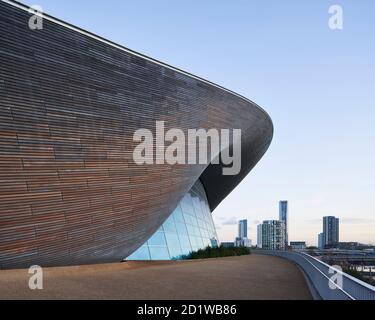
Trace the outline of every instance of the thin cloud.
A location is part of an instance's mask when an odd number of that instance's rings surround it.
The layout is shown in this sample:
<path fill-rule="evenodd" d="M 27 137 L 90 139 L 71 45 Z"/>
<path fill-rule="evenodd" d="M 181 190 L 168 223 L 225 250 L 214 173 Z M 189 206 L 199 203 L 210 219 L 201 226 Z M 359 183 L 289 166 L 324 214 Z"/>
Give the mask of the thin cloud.
<path fill-rule="evenodd" d="M 227 220 L 222 223 L 224 225 L 234 225 L 238 224 L 238 220 L 237 217 L 231 217 L 231 218 Z"/>
<path fill-rule="evenodd" d="M 375 219 L 365 218 L 343 217 L 345 218 L 336 217 L 339 218 L 339 222 L 345 224 L 368 224 L 375 223 Z M 309 219 L 308 222 L 312 224 L 322 224 L 323 222 L 323 217 L 321 218 L 313 219 Z"/>
<path fill-rule="evenodd" d="M 353 218 L 347 217 L 349 218 L 342 218 L 341 217 L 340 222 L 347 224 L 368 224 L 375 223 L 375 219 L 365 218 Z"/>
<path fill-rule="evenodd" d="M 323 219 L 321 218 L 317 219 L 319 218 L 315 219 L 311 219 L 307 220 L 309 222 L 307 223 L 314 224 L 322 223 Z"/>

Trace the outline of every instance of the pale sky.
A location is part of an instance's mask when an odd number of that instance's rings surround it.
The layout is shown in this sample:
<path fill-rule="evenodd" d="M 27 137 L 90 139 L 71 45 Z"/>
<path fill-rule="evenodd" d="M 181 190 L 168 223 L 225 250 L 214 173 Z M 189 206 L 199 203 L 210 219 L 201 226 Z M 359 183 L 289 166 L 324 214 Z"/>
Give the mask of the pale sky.
<path fill-rule="evenodd" d="M 340 218 L 340 240 L 375 243 L 375 147 L 375 2 L 371 0 L 313 0 L 309 1 L 291 0 L 207 0 L 203 1 L 147 0 L 128 1 L 124 0 L 89 1 L 85 0 L 28 0 L 23 3 L 41 5 L 45 12 L 135 50 L 220 84 L 249 98 L 267 110 L 273 121 L 275 129 L 274 139 L 268 152 L 256 167 L 213 213 L 221 242 L 233 240 L 237 232 L 237 219 L 248 218 L 251 240 L 256 241 L 256 222 L 278 218 L 278 200 L 289 200 L 289 240 L 304 240 L 313 245 L 317 244 L 317 235 L 322 229 L 322 216 L 334 215 Z M 341 4 L 344 14 L 344 29 L 332 31 L 328 26 L 328 10 L 331 4 Z"/>

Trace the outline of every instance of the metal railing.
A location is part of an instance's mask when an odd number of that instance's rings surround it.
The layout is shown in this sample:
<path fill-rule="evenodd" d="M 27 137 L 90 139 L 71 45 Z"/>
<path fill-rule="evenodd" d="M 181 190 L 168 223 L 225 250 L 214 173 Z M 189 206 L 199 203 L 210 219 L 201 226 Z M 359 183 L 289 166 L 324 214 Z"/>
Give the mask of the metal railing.
<path fill-rule="evenodd" d="M 256 253 L 281 257 L 291 261 L 298 265 L 304 272 L 314 290 L 317 292 L 321 299 L 326 300 L 375 300 L 375 287 L 370 285 L 347 274 L 305 253 L 299 252 L 279 251 L 257 250 Z M 335 281 L 338 277 L 340 275 L 340 281 Z"/>

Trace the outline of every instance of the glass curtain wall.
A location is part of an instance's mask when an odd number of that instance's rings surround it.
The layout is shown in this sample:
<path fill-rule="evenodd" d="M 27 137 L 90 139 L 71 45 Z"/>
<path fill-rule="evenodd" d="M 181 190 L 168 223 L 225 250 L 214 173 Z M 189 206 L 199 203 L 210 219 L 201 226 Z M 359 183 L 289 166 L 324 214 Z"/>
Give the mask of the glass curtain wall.
<path fill-rule="evenodd" d="M 218 240 L 217 235 L 209 207 L 204 188 L 199 179 L 184 197 L 170 216 L 158 230 L 151 236 L 149 240 L 125 260 L 169 260 L 182 258 L 181 256 L 205 247 L 210 246 L 214 247 L 218 245 Z"/>

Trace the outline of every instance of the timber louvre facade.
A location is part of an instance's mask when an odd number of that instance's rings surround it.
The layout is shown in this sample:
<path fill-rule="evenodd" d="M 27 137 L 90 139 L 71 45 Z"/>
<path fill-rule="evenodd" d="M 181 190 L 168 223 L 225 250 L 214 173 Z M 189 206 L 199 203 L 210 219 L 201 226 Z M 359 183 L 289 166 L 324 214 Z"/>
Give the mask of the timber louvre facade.
<path fill-rule="evenodd" d="M 251 170 L 266 151 L 272 139 L 273 127 L 271 119 L 260 107 L 245 98 L 206 81 L 148 58 L 111 44 L 53 21 L 46 16 L 43 23 L 43 30 L 29 30 L 28 23 L 31 16 L 24 5 L 0 1 L 0 268 L 28 267 L 33 264 L 49 266 L 120 261 L 133 252 L 147 240 L 169 216 L 182 198 L 200 177 L 212 211 Z M 191 128 L 242 128 L 242 170 L 237 176 L 221 176 L 221 165 L 136 165 L 131 156 L 135 145 L 132 138 L 135 130 L 145 128 L 154 132 L 156 120 L 165 122 L 166 128 L 180 128 L 185 131 Z"/>

